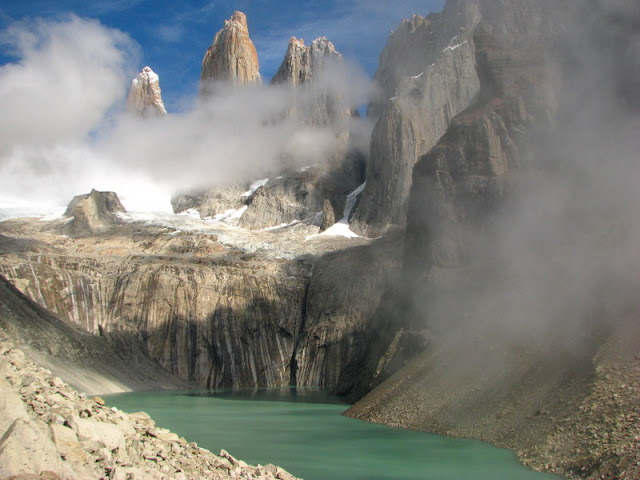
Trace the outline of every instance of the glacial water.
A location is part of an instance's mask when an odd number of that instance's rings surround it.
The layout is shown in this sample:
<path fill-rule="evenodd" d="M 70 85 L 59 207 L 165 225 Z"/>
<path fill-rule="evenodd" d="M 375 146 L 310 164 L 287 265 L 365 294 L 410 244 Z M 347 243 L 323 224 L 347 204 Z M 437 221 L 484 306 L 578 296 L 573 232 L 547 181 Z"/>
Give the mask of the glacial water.
<path fill-rule="evenodd" d="M 340 415 L 348 406 L 318 390 L 267 389 L 254 391 L 138 392 L 104 396 L 108 404 L 128 412 L 147 411 L 159 426 L 167 428 L 215 453 L 222 449 L 251 464 L 273 463 L 306 480 L 556 480 L 561 477 L 534 472 L 519 464 L 512 452 L 478 441 L 446 437 L 377 425 L 345 417 Z"/>

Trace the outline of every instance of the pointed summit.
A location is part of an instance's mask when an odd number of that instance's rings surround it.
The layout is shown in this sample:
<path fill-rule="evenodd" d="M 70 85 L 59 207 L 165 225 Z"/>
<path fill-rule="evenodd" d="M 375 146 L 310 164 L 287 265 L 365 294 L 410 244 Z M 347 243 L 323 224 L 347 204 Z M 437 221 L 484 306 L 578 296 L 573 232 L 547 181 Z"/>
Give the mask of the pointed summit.
<path fill-rule="evenodd" d="M 297 87 L 298 93 L 292 106 L 289 110 L 289 115 L 296 117 L 304 123 L 320 127 L 332 126 L 341 129 L 344 125 L 344 121 L 350 117 L 352 112 L 342 92 L 334 87 L 326 80 L 337 73 L 343 64 L 343 57 L 326 37 L 322 36 L 316 39 L 307 47 L 302 39 L 291 37 L 286 54 L 278 70 L 270 82 L 274 84 L 287 84 Z M 323 81 L 321 79 L 323 72 L 327 73 Z"/>
<path fill-rule="evenodd" d="M 305 47 L 304 40 L 291 37 L 286 54 L 278 70 L 272 79 L 271 84 L 278 84 L 284 83 L 299 84 L 308 83 L 316 75 L 320 72 L 325 64 L 332 61 L 337 62 L 342 62 L 342 55 L 336 51 L 335 46 L 325 37 L 319 37 L 313 41 L 309 47 Z"/>
<path fill-rule="evenodd" d="M 135 79 L 132 81 L 127 101 L 127 110 L 141 117 L 158 116 L 167 114 L 162 98 L 159 83 L 159 77 L 150 67 L 145 66 Z"/>
<path fill-rule="evenodd" d="M 210 89 L 206 84 L 217 81 L 227 81 L 235 85 L 256 84 L 261 83 L 257 51 L 249 36 L 246 16 L 243 12 L 235 11 L 229 20 L 225 20 L 225 25 L 214 37 L 212 45 L 208 48 L 202 61 L 201 80 L 201 90 L 204 94 L 209 93 Z"/>

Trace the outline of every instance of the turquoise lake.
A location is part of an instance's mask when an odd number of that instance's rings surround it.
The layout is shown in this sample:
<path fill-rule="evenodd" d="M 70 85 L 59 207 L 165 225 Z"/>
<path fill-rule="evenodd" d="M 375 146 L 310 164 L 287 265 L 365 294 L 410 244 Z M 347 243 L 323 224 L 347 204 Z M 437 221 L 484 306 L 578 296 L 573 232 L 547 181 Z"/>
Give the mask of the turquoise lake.
<path fill-rule="evenodd" d="M 556 480 L 561 477 L 534 472 L 519 464 L 514 453 L 479 441 L 452 438 L 377 425 L 345 417 L 340 414 L 349 406 L 319 390 L 268 389 L 255 391 L 139 392 L 105 396 L 108 404 L 128 412 L 147 411 L 159 426 L 167 428 L 215 453 L 222 449 L 251 464 L 273 463 L 306 480 Z"/>

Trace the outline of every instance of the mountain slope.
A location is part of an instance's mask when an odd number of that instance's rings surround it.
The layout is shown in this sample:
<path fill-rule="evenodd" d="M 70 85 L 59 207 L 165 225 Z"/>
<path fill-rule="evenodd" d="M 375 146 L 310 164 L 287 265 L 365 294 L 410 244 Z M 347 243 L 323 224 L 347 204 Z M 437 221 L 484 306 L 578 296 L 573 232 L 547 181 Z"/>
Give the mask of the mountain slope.
<path fill-rule="evenodd" d="M 84 392 L 102 393 L 146 389 L 187 387 L 187 383 L 171 375 L 147 357 L 141 344 L 135 339 L 111 339 L 107 337 L 91 335 L 61 320 L 23 295 L 4 278 L 0 275 L 0 333 L 25 351 L 30 358 L 62 378 L 76 388 Z"/>

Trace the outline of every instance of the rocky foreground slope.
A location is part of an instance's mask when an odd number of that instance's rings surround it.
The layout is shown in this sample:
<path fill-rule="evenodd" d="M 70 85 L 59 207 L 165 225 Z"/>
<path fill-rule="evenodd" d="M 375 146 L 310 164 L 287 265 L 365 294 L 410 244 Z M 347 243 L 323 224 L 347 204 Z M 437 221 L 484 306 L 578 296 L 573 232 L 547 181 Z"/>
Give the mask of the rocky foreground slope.
<path fill-rule="evenodd" d="M 8 342 L 2 341 L 0 347 L 0 478 L 17 480 L 128 479 L 162 480 L 177 479 L 215 479 L 296 480 L 293 476 L 273 465 L 251 467 L 222 450 L 218 456 L 157 425 L 144 411 L 130 414 L 106 406 L 100 397 L 89 398 L 71 388 L 59 378 L 27 359 L 23 352 Z"/>

